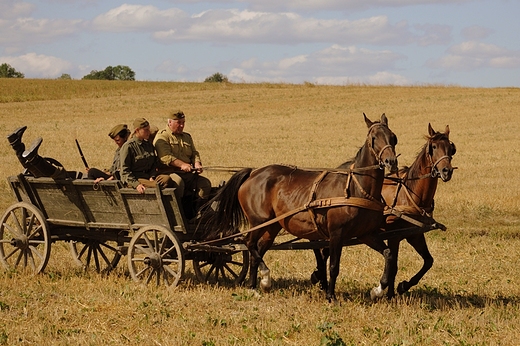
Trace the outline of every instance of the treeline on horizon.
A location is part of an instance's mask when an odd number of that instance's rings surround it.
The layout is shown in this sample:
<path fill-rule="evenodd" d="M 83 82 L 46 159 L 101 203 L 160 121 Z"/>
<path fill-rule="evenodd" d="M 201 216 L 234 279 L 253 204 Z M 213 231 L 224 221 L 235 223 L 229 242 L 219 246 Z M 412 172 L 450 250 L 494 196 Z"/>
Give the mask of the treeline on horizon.
<path fill-rule="evenodd" d="M 83 80 L 108 80 L 131 81 L 135 81 L 135 72 L 130 67 L 122 65 L 114 66 L 108 66 L 102 71 L 93 70 L 88 74 L 80 78 Z M 17 70 L 9 64 L 5 63 L 0 65 L 0 78 L 25 78 L 25 74 Z M 218 72 L 204 79 L 204 82 L 229 82 L 228 78 L 220 72 Z M 64 73 L 56 79 L 70 80 L 73 78 L 68 74 Z"/>

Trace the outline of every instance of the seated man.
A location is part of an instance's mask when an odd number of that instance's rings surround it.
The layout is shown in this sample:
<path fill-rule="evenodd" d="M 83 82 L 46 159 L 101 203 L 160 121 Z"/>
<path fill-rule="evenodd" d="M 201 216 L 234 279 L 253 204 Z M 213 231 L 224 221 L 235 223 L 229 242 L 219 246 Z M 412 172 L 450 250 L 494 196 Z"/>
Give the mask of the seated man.
<path fill-rule="evenodd" d="M 133 124 L 134 129 L 133 137 L 122 145 L 120 153 L 121 171 L 121 181 L 128 186 L 136 189 L 143 194 L 146 188 L 155 188 L 158 184 L 162 187 L 173 187 L 173 183 L 168 175 L 158 175 L 157 169 L 157 157 L 152 143 L 149 142 L 150 134 L 150 126 L 148 121 L 143 118 L 137 118 Z"/>
<path fill-rule="evenodd" d="M 159 160 L 158 168 L 160 173 L 169 174 L 171 178 L 175 183 L 177 199 L 183 201 L 183 205 L 188 218 L 194 217 L 193 213 L 188 210 L 194 207 L 197 212 L 208 200 L 211 189 L 211 182 L 207 178 L 200 175 L 203 169 L 199 153 L 196 149 L 192 138 L 190 134 L 184 132 L 185 120 L 185 114 L 180 110 L 175 110 L 169 114 L 166 128 L 158 132 L 154 140 L 154 144 Z M 188 209 L 187 207 L 188 200 L 196 200 Z"/>
<path fill-rule="evenodd" d="M 89 179 L 94 179 L 96 183 L 102 180 L 114 180 L 112 179 L 121 180 L 120 171 L 121 166 L 120 161 L 120 150 L 123 145 L 129 139 L 130 131 L 126 124 L 119 124 L 112 128 L 108 135 L 116 144 L 118 147 L 115 152 L 112 165 L 109 171 L 102 171 L 96 168 L 87 168 L 87 174 Z"/>
<path fill-rule="evenodd" d="M 27 128 L 27 126 L 22 126 L 13 131 L 7 138 L 10 144 L 15 151 L 18 159 L 24 168 L 25 168 L 35 177 L 50 177 L 54 179 L 63 179 L 67 178 L 67 171 L 61 166 L 54 165 L 46 159 L 42 157 L 38 154 L 38 150 L 43 140 L 41 137 L 37 138 L 31 145 L 29 149 L 25 151 L 25 145 L 22 141 L 23 134 Z"/>

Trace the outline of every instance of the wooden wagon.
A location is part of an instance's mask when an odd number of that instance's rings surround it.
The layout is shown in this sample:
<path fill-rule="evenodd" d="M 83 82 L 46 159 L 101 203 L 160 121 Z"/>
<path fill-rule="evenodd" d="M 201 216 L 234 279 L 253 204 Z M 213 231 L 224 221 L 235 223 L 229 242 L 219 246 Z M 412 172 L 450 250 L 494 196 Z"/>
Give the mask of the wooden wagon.
<path fill-rule="evenodd" d="M 197 221 L 190 223 L 186 221 L 174 195 L 174 189 L 147 189 L 143 195 L 131 188 L 124 188 L 119 181 L 104 181 L 94 185 L 92 180 L 80 179 L 54 180 L 50 178 L 36 178 L 22 174 L 7 178 L 17 202 L 6 209 L 0 224 L 0 261 L 6 269 L 28 271 L 35 274 L 43 271 L 50 257 L 52 243 L 59 241 L 68 241 L 74 261 L 88 269 L 92 268 L 100 272 L 108 272 L 115 268 L 122 256 L 127 255 L 128 270 L 133 279 L 140 282 L 175 287 L 183 276 L 186 260 L 192 260 L 195 273 L 200 280 L 209 281 L 213 278 L 241 283 L 247 274 L 249 254 L 242 244 L 222 244 L 212 249 L 212 253 L 195 249 L 187 250 L 187 245 L 199 240 L 202 225 Z"/>
<path fill-rule="evenodd" d="M 196 277 L 202 282 L 236 284 L 242 283 L 247 275 L 249 263 L 249 252 L 241 240 L 240 234 L 233 238 L 205 241 L 201 237 L 211 224 L 200 219 L 187 221 L 174 195 L 175 189 L 147 189 L 143 195 L 131 188 L 124 188 L 119 181 L 103 181 L 95 185 L 92 180 L 80 179 L 55 180 L 50 178 L 36 178 L 29 175 L 21 174 L 7 178 L 16 202 L 7 208 L 0 223 L 0 263 L 8 270 L 27 271 L 36 275 L 44 270 L 50 257 L 52 242 L 67 241 L 74 261 L 88 270 L 93 269 L 102 273 L 108 273 L 116 267 L 123 256 L 127 257 L 128 273 L 137 282 L 175 287 L 183 277 L 186 261 L 191 260 Z M 292 238 L 287 241 L 274 244 L 271 250 L 299 250 L 323 248 L 329 246 L 327 241 L 310 241 Z M 391 237 L 445 228 L 441 224 L 434 222 L 415 226 L 412 222 L 409 228 L 380 233 L 385 240 Z M 360 244 L 355 238 L 347 241 L 344 246 Z"/>

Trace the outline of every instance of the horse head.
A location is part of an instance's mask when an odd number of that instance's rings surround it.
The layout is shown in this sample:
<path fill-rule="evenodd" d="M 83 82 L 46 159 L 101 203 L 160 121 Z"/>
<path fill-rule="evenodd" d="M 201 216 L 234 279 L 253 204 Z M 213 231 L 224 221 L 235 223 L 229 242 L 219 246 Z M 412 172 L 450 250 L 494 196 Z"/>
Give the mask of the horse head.
<path fill-rule="evenodd" d="M 395 147 L 397 144 L 397 136 L 388 128 L 388 120 L 385 114 L 383 113 L 380 121 L 373 122 L 367 118 L 367 116 L 363 113 L 365 121 L 369 130 L 367 137 L 367 143 L 378 161 L 381 169 L 387 168 L 391 172 L 393 173 L 398 171 L 398 165 L 397 156 L 395 152 Z"/>
<path fill-rule="evenodd" d="M 451 179 L 454 168 L 451 163 L 452 157 L 456 152 L 455 144 L 449 140 L 449 136 L 450 130 L 448 124 L 446 127 L 444 133 L 436 132 L 432 127 L 430 123 L 428 126 L 429 136 L 427 136 L 428 144 L 427 152 L 431 162 L 432 168 L 431 173 L 432 177 L 436 177 L 441 178 L 445 183 Z"/>

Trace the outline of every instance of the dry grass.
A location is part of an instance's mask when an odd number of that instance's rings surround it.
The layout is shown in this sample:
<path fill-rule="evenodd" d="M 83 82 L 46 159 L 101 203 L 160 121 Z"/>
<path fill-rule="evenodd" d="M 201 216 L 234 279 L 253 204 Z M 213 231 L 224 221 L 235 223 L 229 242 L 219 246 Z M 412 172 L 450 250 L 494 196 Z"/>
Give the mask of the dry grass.
<path fill-rule="evenodd" d="M 55 158 L 71 171 L 83 169 L 73 141 L 77 137 L 91 166 L 109 167 L 114 146 L 106 134 L 113 125 L 143 116 L 162 128 L 165 123 L 167 111 L 180 106 L 187 115 L 187 129 L 194 137 L 206 166 L 259 166 L 272 163 L 286 163 L 307 167 L 334 167 L 354 155 L 366 136 L 362 112 L 374 121 L 384 111 L 399 139 L 400 165 L 410 164 L 423 143 L 429 121 L 438 131 L 448 124 L 458 150 L 453 162 L 459 168 L 449 183 L 439 185 L 436 201 L 436 218 L 448 226 L 446 234 L 436 231 L 427 235 L 430 249 L 437 262 L 422 282 L 409 293 L 392 301 L 370 302 L 367 293 L 377 282 L 382 268 L 381 256 L 362 246 L 345 248 L 337 290 L 340 306 L 329 305 L 320 291 L 308 282 L 314 263 L 311 251 L 272 251 L 265 256 L 274 278 L 274 290 L 268 294 L 259 294 L 240 287 L 213 287 L 196 283 L 189 264 L 185 280 L 173 291 L 135 285 L 125 273 L 123 260 L 116 273 L 106 278 L 76 269 L 64 243 L 53 244 L 51 260 L 44 274 L 36 277 L 7 272 L 0 273 L 0 344 L 132 344 L 161 345 L 337 344 L 398 345 L 510 345 L 516 343 L 519 323 L 520 193 L 515 183 L 520 181 L 519 159 L 520 143 L 520 89 L 476 89 L 452 87 L 385 87 L 260 84 L 242 85 L 222 84 L 16 80 L 0 79 L 0 132 L 6 135 L 18 126 L 29 125 L 24 140 L 27 145 L 38 136 L 45 138 L 40 153 Z M 422 260 L 404 243 L 400 256 L 398 280 L 407 279 L 415 273 Z M 6 140 L 0 143 L 0 177 L 18 174 L 21 168 Z M 6 209 L 14 200 L 4 179 L 1 183 L 0 210 Z M 207 172 L 215 184 L 223 177 Z"/>

